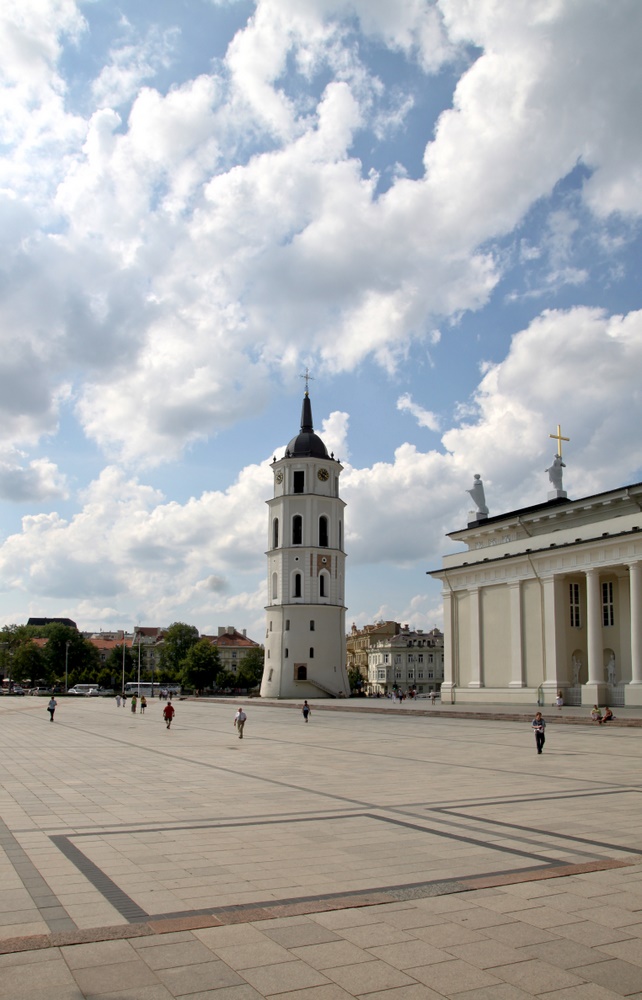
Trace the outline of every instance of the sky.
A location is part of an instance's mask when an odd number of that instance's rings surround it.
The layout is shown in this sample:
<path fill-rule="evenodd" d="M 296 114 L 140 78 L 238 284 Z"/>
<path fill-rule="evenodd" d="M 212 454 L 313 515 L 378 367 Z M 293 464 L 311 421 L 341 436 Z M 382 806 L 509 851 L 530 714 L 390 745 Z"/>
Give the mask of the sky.
<path fill-rule="evenodd" d="M 231 624 L 261 642 L 265 632 L 267 517 L 272 460 L 298 431 L 306 368 L 316 431 L 344 465 L 347 628 L 389 618 L 425 630 L 442 624 L 440 585 L 425 574 L 456 546 L 445 534 L 466 526 L 474 474 L 482 475 L 490 516 L 547 500 L 557 424 L 563 429 L 564 487 L 572 499 L 642 480 L 642 238 L 642 4 L 635 0 L 69 0 L 21 0 L 0 10 L 0 626 L 39 616 L 69 616 L 85 631 L 192 623 L 204 634 Z"/>

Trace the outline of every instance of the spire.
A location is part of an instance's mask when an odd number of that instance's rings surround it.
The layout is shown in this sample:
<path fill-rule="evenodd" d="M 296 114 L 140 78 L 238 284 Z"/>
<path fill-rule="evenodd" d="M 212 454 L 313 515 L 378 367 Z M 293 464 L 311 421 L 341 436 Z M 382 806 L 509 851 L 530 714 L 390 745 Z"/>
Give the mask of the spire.
<path fill-rule="evenodd" d="M 301 419 L 301 425 L 300 427 L 301 433 L 313 433 L 314 430 L 313 425 L 311 402 L 306 388 L 302 404 Z"/>
<path fill-rule="evenodd" d="M 303 377 L 307 381 L 302 405 L 300 430 L 299 434 L 289 442 L 286 452 L 286 457 L 314 457 L 327 459 L 329 456 L 326 448 L 320 437 L 314 433 L 311 403 L 308 390 L 308 382 L 312 378 L 307 370 Z"/>

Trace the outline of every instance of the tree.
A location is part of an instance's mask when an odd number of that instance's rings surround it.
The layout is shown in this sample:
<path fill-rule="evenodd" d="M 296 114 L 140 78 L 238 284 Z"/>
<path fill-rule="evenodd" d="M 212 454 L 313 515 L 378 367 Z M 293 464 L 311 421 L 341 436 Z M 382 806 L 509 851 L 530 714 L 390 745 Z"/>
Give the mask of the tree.
<path fill-rule="evenodd" d="M 14 652 L 12 666 L 12 679 L 19 683 L 28 678 L 35 684 L 42 679 L 46 669 L 45 659 L 42 649 L 32 641 L 26 641 L 18 646 Z"/>
<path fill-rule="evenodd" d="M 364 684 L 364 680 L 359 668 L 355 665 L 348 670 L 348 680 L 351 691 L 361 691 Z"/>
<path fill-rule="evenodd" d="M 163 642 L 160 648 L 159 663 L 160 670 L 176 677 L 182 669 L 186 657 L 191 647 L 199 641 L 199 633 L 197 627 L 180 622 L 174 622 L 163 635 Z"/>
<path fill-rule="evenodd" d="M 181 683 L 185 686 L 200 690 L 215 687 L 216 677 L 220 669 L 220 661 L 218 649 L 206 638 L 202 638 L 190 647 L 183 661 L 181 672 Z"/>
<path fill-rule="evenodd" d="M 234 688 L 238 686 L 237 675 L 229 671 L 221 670 L 216 677 L 216 685 L 219 689 Z"/>
<path fill-rule="evenodd" d="M 96 648 L 82 637 L 77 630 L 59 623 L 51 623 L 40 630 L 48 640 L 44 650 L 44 658 L 48 668 L 49 680 L 64 681 L 65 675 L 65 667 L 67 666 L 69 688 L 76 683 L 89 683 L 96 681 L 100 666 L 100 657 Z"/>
<path fill-rule="evenodd" d="M 114 687 L 116 691 L 120 691 L 122 686 L 123 668 L 123 645 L 119 644 L 111 651 L 106 659 L 105 666 L 105 672 L 109 672 L 109 682 L 105 686 L 110 687 Z M 135 665 L 130 647 L 125 646 L 125 680 L 135 680 L 134 673 Z"/>
<path fill-rule="evenodd" d="M 250 689 L 258 685 L 261 681 L 264 668 L 264 650 L 259 647 L 254 647 L 244 656 L 239 665 L 236 677 L 236 684 L 240 687 Z"/>

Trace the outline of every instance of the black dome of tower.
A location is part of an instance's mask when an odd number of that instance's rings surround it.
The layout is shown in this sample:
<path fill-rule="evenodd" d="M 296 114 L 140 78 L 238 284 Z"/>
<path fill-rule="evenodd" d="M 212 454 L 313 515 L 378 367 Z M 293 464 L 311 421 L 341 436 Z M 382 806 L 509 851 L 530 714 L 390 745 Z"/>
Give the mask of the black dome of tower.
<path fill-rule="evenodd" d="M 303 401 L 301 415 L 301 425 L 299 434 L 290 441 L 286 450 L 286 457 L 316 457 L 325 459 L 329 458 L 327 450 L 321 438 L 314 432 L 310 399 L 306 389 Z"/>

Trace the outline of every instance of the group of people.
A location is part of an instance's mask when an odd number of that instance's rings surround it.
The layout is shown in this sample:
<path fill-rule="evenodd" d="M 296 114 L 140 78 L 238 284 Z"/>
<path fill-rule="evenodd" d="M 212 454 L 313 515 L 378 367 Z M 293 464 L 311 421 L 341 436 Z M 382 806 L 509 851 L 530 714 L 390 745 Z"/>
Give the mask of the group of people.
<path fill-rule="evenodd" d="M 599 707 L 595 704 L 591 712 L 591 719 L 599 724 L 607 723 L 616 718 L 609 706 L 605 706 L 604 713 L 603 715 Z"/>
<path fill-rule="evenodd" d="M 546 722 L 543 717 L 541 712 L 537 712 L 532 722 L 532 726 L 535 736 L 537 753 L 541 755 L 545 742 L 545 736 Z M 603 715 L 598 705 L 594 705 L 591 714 L 591 719 L 599 724 L 607 723 L 616 718 L 610 708 L 606 705 Z"/>

